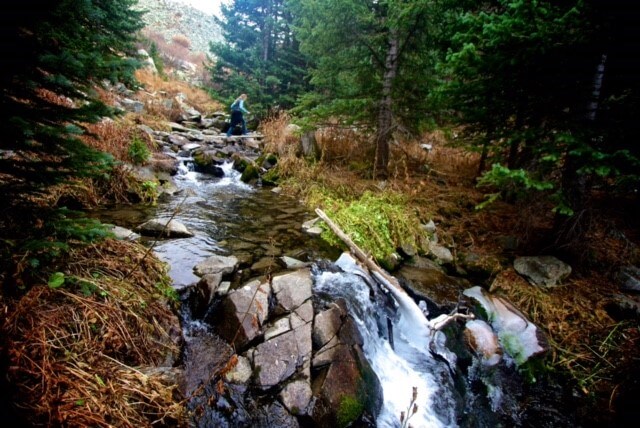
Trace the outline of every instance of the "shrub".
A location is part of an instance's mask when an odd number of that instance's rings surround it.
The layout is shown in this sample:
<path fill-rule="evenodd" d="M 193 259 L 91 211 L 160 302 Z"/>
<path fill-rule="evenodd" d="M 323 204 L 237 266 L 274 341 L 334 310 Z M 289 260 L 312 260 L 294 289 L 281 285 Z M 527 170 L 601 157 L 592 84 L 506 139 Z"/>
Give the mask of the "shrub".
<path fill-rule="evenodd" d="M 133 136 L 128 151 L 128 155 L 132 162 L 137 165 L 141 165 L 147 162 L 151 154 L 149 149 L 142 139 L 137 136 Z"/>

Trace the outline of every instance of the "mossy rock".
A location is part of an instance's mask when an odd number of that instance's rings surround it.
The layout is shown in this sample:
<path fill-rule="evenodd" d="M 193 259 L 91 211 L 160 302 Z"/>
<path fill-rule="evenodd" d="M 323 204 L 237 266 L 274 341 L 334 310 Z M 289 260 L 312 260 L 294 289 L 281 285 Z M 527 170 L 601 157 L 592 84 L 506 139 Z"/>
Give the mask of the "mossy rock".
<path fill-rule="evenodd" d="M 234 161 L 233 168 L 237 171 L 243 173 L 247 167 L 250 163 L 249 161 L 243 158 L 238 157 L 234 157 Z"/>
<path fill-rule="evenodd" d="M 269 170 L 261 177 L 262 183 L 264 185 L 268 185 L 273 186 L 277 185 L 277 183 L 280 177 L 279 178 L 279 173 L 277 172 L 277 168 L 273 168 Z"/>
<path fill-rule="evenodd" d="M 259 177 L 259 172 L 257 167 L 253 164 L 248 164 L 242 173 L 241 177 L 241 181 L 247 183 L 248 183 L 256 181 Z"/>

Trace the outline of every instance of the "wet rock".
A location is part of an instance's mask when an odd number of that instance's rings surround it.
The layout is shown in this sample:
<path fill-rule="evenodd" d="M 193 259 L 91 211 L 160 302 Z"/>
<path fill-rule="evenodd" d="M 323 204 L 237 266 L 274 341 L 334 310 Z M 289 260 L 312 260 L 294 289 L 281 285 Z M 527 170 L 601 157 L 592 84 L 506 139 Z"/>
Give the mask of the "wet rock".
<path fill-rule="evenodd" d="M 269 305 L 268 301 L 271 290 L 269 283 L 254 280 L 244 286 L 229 293 L 213 316 L 212 322 L 220 336 L 240 349 L 261 334 L 262 326 L 267 318 Z"/>
<path fill-rule="evenodd" d="M 314 320 L 313 337 L 313 344 L 316 349 L 321 349 L 332 339 L 336 337 L 343 323 L 342 316 L 346 312 L 346 308 L 340 307 L 336 303 L 336 305 L 316 315 Z M 341 305 L 345 305 L 343 301 Z"/>
<path fill-rule="evenodd" d="M 571 266 L 552 256 L 534 256 L 532 257 L 520 257 L 515 259 L 514 263 L 514 267 L 517 272 L 526 278 L 531 284 L 536 285 L 551 287 L 558 285 L 565 278 L 571 274 Z"/>
<path fill-rule="evenodd" d="M 218 288 L 222 280 L 222 273 L 218 272 L 203 275 L 201 279 L 197 284 L 197 288 L 202 297 L 202 301 L 206 303 L 207 307 L 211 303 L 215 296 Z"/>
<path fill-rule="evenodd" d="M 255 412 L 255 417 L 251 426 L 259 427 L 298 428 L 300 426 L 296 417 L 291 415 L 279 402 L 275 402 Z"/>
<path fill-rule="evenodd" d="M 175 220 L 171 220 L 162 218 L 156 218 L 148 221 L 137 227 L 135 230 L 145 236 L 174 238 L 191 237 L 195 235 L 187 229 L 185 225 Z"/>
<path fill-rule="evenodd" d="M 224 296 L 224 295 L 228 294 L 229 291 L 231 286 L 231 282 L 229 281 L 222 281 L 218 287 L 216 291 L 216 294 L 220 296 Z"/>
<path fill-rule="evenodd" d="M 317 217 L 315 218 L 307 221 L 303 223 L 302 227 L 303 231 L 312 236 L 320 236 L 323 231 L 323 230 L 318 224 L 321 218 Z"/>
<path fill-rule="evenodd" d="M 382 404 L 382 393 L 380 382 L 367 361 L 361 349 L 362 339 L 352 318 L 348 315 L 345 302 L 339 299 L 328 309 L 315 316 L 313 337 L 314 349 L 321 348 L 314 355 L 312 367 L 317 374 L 312 383 L 312 389 L 315 400 L 311 412 L 314 422 L 319 426 L 346 426 L 364 417 L 375 418 Z"/>
<path fill-rule="evenodd" d="M 307 407 L 308 407 L 312 397 L 312 393 L 310 383 L 308 379 L 303 379 L 299 380 L 296 380 L 287 384 L 280 393 L 279 397 L 286 409 L 293 415 L 307 415 Z"/>
<path fill-rule="evenodd" d="M 278 311 L 286 313 L 290 313 L 312 297 L 312 281 L 309 269 L 301 269 L 295 272 L 277 276 L 272 279 L 272 285 L 277 303 L 276 313 Z"/>
<path fill-rule="evenodd" d="M 112 226 L 114 227 L 111 227 L 110 231 L 115 235 L 116 239 L 133 241 L 139 238 L 141 236 L 131 230 L 122 227 L 116 226 Z"/>
<path fill-rule="evenodd" d="M 251 264 L 251 269 L 254 273 L 258 274 L 262 274 L 268 272 L 280 269 L 277 259 L 270 257 L 263 257 L 252 265 Z"/>
<path fill-rule="evenodd" d="M 194 268 L 194 273 L 199 276 L 203 276 L 207 274 L 220 274 L 224 275 L 234 272 L 238 265 L 239 261 L 235 256 L 230 256 L 214 255 L 197 264 Z"/>
<path fill-rule="evenodd" d="M 288 256 L 281 256 L 280 258 L 284 264 L 287 269 L 291 269 L 292 270 L 304 268 L 309 266 L 311 264 L 308 262 L 304 262 Z"/>
<path fill-rule="evenodd" d="M 379 381 L 358 345 L 352 347 L 344 345 L 335 348 L 334 361 L 321 372 L 313 381 L 312 390 L 316 399 L 311 414 L 314 421 L 318 426 L 348 426 L 364 418 L 373 420 L 380 410 L 382 403 L 382 391 Z"/>
<path fill-rule="evenodd" d="M 497 336 L 489 325 L 485 322 L 481 320 L 471 320 L 466 322 L 465 326 L 464 335 L 465 340 L 469 347 L 480 357 L 483 364 L 490 366 L 497 364 L 501 360 L 502 352 Z"/>
<path fill-rule="evenodd" d="M 254 355 L 254 366 L 256 374 L 255 382 L 261 389 L 269 389 L 284 381 L 294 374 L 297 368 L 302 366 L 305 359 L 309 360 L 312 348 L 311 345 L 311 325 L 307 324 L 303 326 L 262 343 L 256 347 Z"/>
<path fill-rule="evenodd" d="M 429 307 L 429 313 L 435 313 L 443 310 L 441 308 L 448 308 L 454 306 L 458 301 L 460 294 L 470 284 L 463 279 L 452 277 L 447 275 L 439 268 L 421 268 L 414 266 L 404 265 L 397 273 L 397 277 L 410 294 L 418 300 L 425 300 L 429 303 L 435 303 L 438 307 Z"/>

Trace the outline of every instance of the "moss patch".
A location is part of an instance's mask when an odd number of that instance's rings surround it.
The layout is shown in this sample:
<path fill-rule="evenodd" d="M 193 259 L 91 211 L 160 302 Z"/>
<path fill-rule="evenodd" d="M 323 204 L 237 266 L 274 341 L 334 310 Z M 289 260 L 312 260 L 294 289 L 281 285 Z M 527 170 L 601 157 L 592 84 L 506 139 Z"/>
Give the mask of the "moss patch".
<path fill-rule="evenodd" d="M 357 419 L 362 413 L 364 409 L 364 406 L 362 402 L 356 398 L 352 396 L 346 396 L 342 398 L 340 403 L 337 415 L 338 419 L 338 427 L 346 427 Z"/>
<path fill-rule="evenodd" d="M 326 207 L 327 215 L 340 226 L 360 248 L 372 255 L 378 262 L 382 263 L 392 255 L 401 244 L 411 245 L 419 249 L 419 241 L 426 237 L 426 231 L 420 227 L 420 220 L 415 212 L 407 209 L 407 201 L 402 195 L 390 193 L 375 194 L 367 191 L 359 199 L 348 202 L 327 198 L 321 204 Z M 328 229 L 321 236 L 333 245 L 341 246 L 342 242 Z"/>

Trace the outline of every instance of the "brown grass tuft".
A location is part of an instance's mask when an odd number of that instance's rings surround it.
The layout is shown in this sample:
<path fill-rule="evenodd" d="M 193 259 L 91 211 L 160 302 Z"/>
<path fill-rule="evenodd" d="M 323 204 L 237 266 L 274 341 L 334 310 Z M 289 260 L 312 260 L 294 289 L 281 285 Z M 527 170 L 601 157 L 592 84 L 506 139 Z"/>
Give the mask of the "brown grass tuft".
<path fill-rule="evenodd" d="M 63 288 L 53 289 L 44 285 L 34 287 L 20 300 L 5 307 L 7 315 L 2 327 L 9 362 L 8 379 L 18 392 L 14 402 L 29 421 L 37 425 L 60 426 L 174 426 L 184 421 L 183 407 L 177 400 L 175 384 L 159 374 L 144 374 L 145 369 L 160 365 L 169 356 L 176 359 L 179 349 L 169 330 L 180 324 L 164 301 L 162 291 L 155 285 L 166 282 L 165 266 L 152 258 L 145 259 L 138 270 L 127 278 L 124 270 L 129 269 L 143 257 L 145 247 L 125 242 L 108 240 L 100 244 L 74 251 L 65 274 L 66 282 Z"/>

